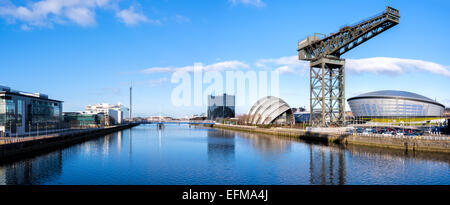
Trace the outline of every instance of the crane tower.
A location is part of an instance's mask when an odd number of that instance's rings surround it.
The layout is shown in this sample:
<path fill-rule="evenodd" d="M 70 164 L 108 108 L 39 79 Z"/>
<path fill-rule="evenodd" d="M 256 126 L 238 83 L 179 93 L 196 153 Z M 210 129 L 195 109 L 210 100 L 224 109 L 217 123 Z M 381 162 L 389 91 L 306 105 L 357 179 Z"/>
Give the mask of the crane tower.
<path fill-rule="evenodd" d="M 368 40 L 398 24 L 400 16 L 398 10 L 391 7 L 387 6 L 385 11 L 369 19 L 351 26 L 342 27 L 337 33 L 333 33 L 328 36 L 316 33 L 312 36 L 310 36 L 303 40 L 298 42 L 298 50 L 299 60 L 303 60 L 310 61 L 310 122 L 312 126 L 341 126 L 345 124 L 345 59 L 339 58 L 345 53 Z"/>

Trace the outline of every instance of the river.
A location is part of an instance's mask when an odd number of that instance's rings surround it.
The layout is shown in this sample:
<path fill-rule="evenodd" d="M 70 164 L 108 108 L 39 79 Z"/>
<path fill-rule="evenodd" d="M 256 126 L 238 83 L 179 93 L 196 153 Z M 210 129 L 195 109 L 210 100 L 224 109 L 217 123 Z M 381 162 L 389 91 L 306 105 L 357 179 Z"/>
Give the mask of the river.
<path fill-rule="evenodd" d="M 419 184 L 423 185 L 450 184 L 450 155 L 434 153 L 407 153 L 402 150 L 395 150 L 354 146 L 346 148 L 307 142 L 290 138 L 221 130 L 210 128 L 171 124 L 160 130 L 154 125 L 142 125 L 55 151 L 42 154 L 17 161 L 0 164 L 0 184 L 85 185 L 189 185 L 193 184 L 206 185 L 224 184 L 229 185 L 270 185 L 323 184 L 327 185 L 338 184 Z"/>

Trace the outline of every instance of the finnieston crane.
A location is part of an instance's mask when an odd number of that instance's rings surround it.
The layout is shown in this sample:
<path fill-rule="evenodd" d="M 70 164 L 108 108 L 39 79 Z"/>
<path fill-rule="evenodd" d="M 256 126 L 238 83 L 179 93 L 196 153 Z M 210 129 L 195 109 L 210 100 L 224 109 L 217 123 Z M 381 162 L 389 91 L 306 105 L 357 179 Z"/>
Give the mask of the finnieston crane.
<path fill-rule="evenodd" d="M 391 7 L 387 6 L 385 11 L 367 20 L 365 20 L 352 26 L 346 26 L 340 29 L 338 33 L 333 33 L 328 36 L 316 33 L 312 36 L 310 36 L 303 40 L 298 42 L 298 48 L 299 60 L 303 60 L 310 61 L 310 122 L 312 126 L 343 126 L 345 123 L 345 59 L 339 58 L 345 53 L 372 38 L 398 24 L 400 16 L 398 10 Z M 323 36 L 320 39 L 319 35 Z"/>

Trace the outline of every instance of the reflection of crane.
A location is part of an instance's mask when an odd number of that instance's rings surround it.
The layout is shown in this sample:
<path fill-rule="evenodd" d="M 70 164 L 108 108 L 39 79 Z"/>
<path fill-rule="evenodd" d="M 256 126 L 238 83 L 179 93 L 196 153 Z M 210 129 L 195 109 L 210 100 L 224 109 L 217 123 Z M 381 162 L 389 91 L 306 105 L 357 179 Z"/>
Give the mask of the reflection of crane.
<path fill-rule="evenodd" d="M 390 7 L 386 7 L 386 11 L 376 16 L 352 26 L 346 26 L 341 28 L 339 32 L 320 38 L 316 35 L 308 37 L 298 43 L 298 48 L 299 60 L 305 60 L 310 61 L 310 121 L 313 126 L 329 126 L 330 124 L 343 125 L 345 120 L 345 60 L 340 58 L 340 56 L 375 36 L 385 31 L 399 23 L 399 11 Z M 315 115 L 312 113 L 320 113 Z"/>

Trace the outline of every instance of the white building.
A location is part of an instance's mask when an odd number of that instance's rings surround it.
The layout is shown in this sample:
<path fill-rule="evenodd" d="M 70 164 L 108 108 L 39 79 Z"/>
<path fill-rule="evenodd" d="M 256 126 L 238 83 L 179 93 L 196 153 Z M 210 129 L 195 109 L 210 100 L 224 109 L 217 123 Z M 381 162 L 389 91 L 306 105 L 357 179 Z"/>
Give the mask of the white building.
<path fill-rule="evenodd" d="M 92 105 L 87 105 L 85 108 L 85 112 L 83 113 L 90 114 L 97 114 L 102 113 L 107 117 L 111 117 L 116 123 L 121 124 L 125 121 L 124 120 L 129 118 L 129 108 L 123 106 L 120 102 L 116 105 L 112 105 L 107 103 L 96 104 Z"/>

